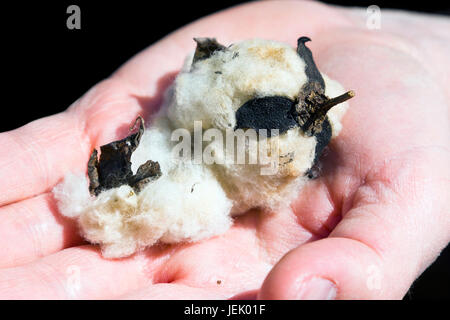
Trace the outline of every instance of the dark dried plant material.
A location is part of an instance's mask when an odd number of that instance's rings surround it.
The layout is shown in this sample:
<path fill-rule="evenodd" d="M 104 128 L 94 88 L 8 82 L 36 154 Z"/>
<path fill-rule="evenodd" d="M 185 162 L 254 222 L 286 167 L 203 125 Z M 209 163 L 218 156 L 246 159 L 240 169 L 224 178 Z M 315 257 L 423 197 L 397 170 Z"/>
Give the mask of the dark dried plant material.
<path fill-rule="evenodd" d="M 300 37 L 297 41 L 297 52 L 300 57 L 304 60 L 305 64 L 305 73 L 308 79 L 308 83 L 306 85 L 313 83 L 317 83 L 320 88 L 325 92 L 325 83 L 323 78 L 314 61 L 312 53 L 310 49 L 306 47 L 305 43 L 312 40 L 307 37 Z"/>
<path fill-rule="evenodd" d="M 263 129 L 267 129 L 267 136 L 271 137 L 271 129 L 279 129 L 279 135 L 298 125 L 292 114 L 291 110 L 295 107 L 295 102 L 288 98 L 279 96 L 267 96 L 269 97 L 255 98 L 250 100 L 243 104 L 236 112 L 236 129 L 252 129 L 256 130 Z"/>
<path fill-rule="evenodd" d="M 312 165 L 312 166 L 305 174 L 305 176 L 312 180 L 316 179 L 321 176 L 322 166 L 320 162 L 317 162 Z"/>
<path fill-rule="evenodd" d="M 307 89 L 300 92 L 298 101 L 294 112 L 297 117 L 297 122 L 304 132 L 309 136 L 314 135 L 322 130 L 322 125 L 326 119 L 327 112 L 333 107 L 353 97 L 355 92 L 349 91 L 337 97 L 331 99 L 326 96 L 322 88 L 318 86 L 318 82 L 314 82 L 311 84 L 307 85 Z"/>
<path fill-rule="evenodd" d="M 206 59 L 210 57 L 214 52 L 219 51 L 226 50 L 226 47 L 221 44 L 217 42 L 215 38 L 194 38 L 194 40 L 197 44 L 193 59 L 193 64 L 198 61 Z"/>
<path fill-rule="evenodd" d="M 325 83 L 323 78 L 314 61 L 311 50 L 306 47 L 305 43 L 312 40 L 307 37 L 300 37 L 297 42 L 297 52 L 304 61 L 305 63 L 305 73 L 308 79 L 306 84 L 301 89 L 298 98 L 298 102 L 293 113 L 297 116 L 297 122 L 304 132 L 309 136 L 315 135 L 322 130 L 322 125 L 325 121 L 327 112 L 336 105 L 346 101 L 354 96 L 354 92 L 352 91 L 347 92 L 335 98 L 330 99 L 325 94 Z"/>
<path fill-rule="evenodd" d="M 91 195 L 97 195 L 96 190 L 100 190 L 99 186 L 100 186 L 99 178 L 98 173 L 98 153 L 96 149 L 94 149 L 92 153 L 88 162 L 88 175 L 90 182 L 89 187 L 89 191 Z"/>
<path fill-rule="evenodd" d="M 305 43 L 312 40 L 307 37 L 300 37 L 297 42 L 297 52 L 305 63 L 305 72 L 308 80 L 306 84 L 301 88 L 293 114 L 298 124 L 304 133 L 309 136 L 315 136 L 317 141 L 315 152 L 315 156 L 312 168 L 305 174 L 312 179 L 317 178 L 320 172 L 317 168 L 318 160 L 323 151 L 330 141 L 332 136 L 332 129 L 329 120 L 326 115 L 331 108 L 353 97 L 355 92 L 349 91 L 335 98 L 328 98 L 325 94 L 325 82 L 314 61 L 311 50 L 306 47 Z"/>
<path fill-rule="evenodd" d="M 131 177 L 129 185 L 133 187 L 136 192 L 138 193 L 144 188 L 146 184 L 160 177 L 162 173 L 161 172 L 160 167 L 158 162 L 149 160 L 143 164 L 139 167 L 135 175 Z"/>
<path fill-rule="evenodd" d="M 90 194 L 96 196 L 102 191 L 118 187 L 122 185 L 130 185 L 138 194 L 147 183 L 160 177 L 161 173 L 159 163 L 149 160 L 140 166 L 134 176 L 131 167 L 131 155 L 137 149 L 145 129 L 143 117 L 139 116 L 130 129 L 130 131 L 134 130 L 138 121 L 140 122 L 139 130 L 135 133 L 121 140 L 115 141 L 100 147 L 100 159 L 98 159 L 96 149 L 93 150 L 88 163 L 88 174 L 90 182 L 89 188 Z"/>
<path fill-rule="evenodd" d="M 314 135 L 317 141 L 315 149 L 315 156 L 313 161 L 313 165 L 316 164 L 320 156 L 329 143 L 332 137 L 332 130 L 331 125 L 328 118 L 325 118 L 321 125 L 321 130 L 315 133 Z"/>

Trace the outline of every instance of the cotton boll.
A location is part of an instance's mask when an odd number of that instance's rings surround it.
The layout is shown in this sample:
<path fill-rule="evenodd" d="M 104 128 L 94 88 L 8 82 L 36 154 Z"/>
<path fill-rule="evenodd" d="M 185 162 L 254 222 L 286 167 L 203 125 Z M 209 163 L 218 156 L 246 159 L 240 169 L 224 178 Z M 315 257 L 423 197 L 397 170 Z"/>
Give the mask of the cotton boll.
<path fill-rule="evenodd" d="M 58 196 L 58 205 L 61 212 L 65 214 L 74 212 L 74 208 L 78 210 L 77 215 L 81 232 L 84 238 L 90 242 L 101 245 L 103 257 L 112 258 L 118 258 L 127 256 L 159 241 L 163 243 L 173 243 L 185 241 L 195 241 L 223 233 L 230 227 L 232 222 L 229 214 L 232 204 L 217 181 L 206 167 L 186 163 L 181 163 L 161 178 L 148 184 L 138 195 L 130 186 L 126 185 L 101 192 L 98 196 L 87 201 L 74 203 L 77 199 L 67 197 L 69 191 L 78 191 L 76 185 L 82 178 L 75 176 L 68 176 L 67 181 L 55 190 L 55 196 Z"/>
<path fill-rule="evenodd" d="M 163 243 L 172 243 L 186 241 L 195 241 L 225 232 L 231 225 L 229 214 L 231 203 L 226 197 L 220 186 L 210 173 L 201 166 L 182 165 L 165 176 L 149 184 L 137 196 L 130 187 L 124 186 L 101 193 L 90 208 L 80 218 L 80 226 L 87 231 L 84 235 L 89 241 L 102 244 L 105 256 L 112 257 L 122 257 L 159 241 Z"/>
<path fill-rule="evenodd" d="M 318 72 L 310 52 L 304 45 L 308 38 L 300 37 L 297 50 L 285 44 L 261 39 L 249 40 L 226 47 L 210 39 L 197 39 L 197 51 L 187 57 L 183 68 L 166 94 L 164 105 L 145 131 L 143 118 L 138 132 L 103 149 L 113 162 L 100 165 L 96 156 L 91 158 L 88 176 L 95 184 L 94 197 L 89 194 L 89 183 L 84 175 L 68 175 L 53 191 L 62 215 L 77 218 L 83 236 L 92 243 L 100 244 L 103 256 L 110 258 L 125 257 L 156 243 L 175 243 L 200 240 L 226 232 L 232 224 L 232 217 L 253 208 L 260 208 L 274 211 L 289 205 L 309 179 L 311 169 L 330 140 L 338 135 L 342 127 L 341 120 L 348 106 L 345 100 L 354 95 L 345 91 L 341 84 Z M 243 129 L 282 128 L 279 132 L 266 137 L 258 132 L 241 146 L 233 142 L 228 150 L 226 140 L 214 139 L 203 141 L 199 148 L 203 156 L 210 155 L 215 162 L 204 161 L 195 165 L 192 158 L 181 160 L 174 151 L 178 141 L 170 141 L 175 129 L 185 128 L 188 135 L 193 134 L 195 121 L 201 121 L 201 135 L 211 130 L 226 139 Z M 108 170 L 118 167 L 121 174 L 119 183 L 107 185 L 102 179 L 116 173 Z M 197 148 L 194 141 L 188 141 L 187 151 L 193 151 Z M 236 162 L 243 155 L 244 162 Z M 148 163 L 158 165 L 146 167 Z"/>

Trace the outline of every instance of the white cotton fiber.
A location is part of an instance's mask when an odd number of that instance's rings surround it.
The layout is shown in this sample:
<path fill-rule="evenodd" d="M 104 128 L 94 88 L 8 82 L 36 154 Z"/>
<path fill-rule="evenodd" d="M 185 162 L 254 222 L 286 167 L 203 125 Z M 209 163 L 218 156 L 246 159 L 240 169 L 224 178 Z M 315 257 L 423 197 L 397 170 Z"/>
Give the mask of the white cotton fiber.
<path fill-rule="evenodd" d="M 149 184 L 141 194 L 141 205 L 154 215 L 154 219 L 158 219 L 163 225 L 166 220 L 164 231 L 160 240 L 167 243 L 181 242 L 187 239 L 196 240 L 225 232 L 231 225 L 229 214 L 232 204 L 225 194 L 221 186 L 207 168 L 201 165 L 182 164 L 173 170 L 165 177 L 161 177 L 154 183 Z"/>
<path fill-rule="evenodd" d="M 206 167 L 184 163 L 179 166 L 157 180 L 148 184 L 138 195 L 127 185 L 104 191 L 96 197 L 90 197 L 88 192 L 86 198 L 67 196 L 84 193 L 87 188 L 87 179 L 83 176 L 68 175 L 66 179 L 54 189 L 54 195 L 63 214 L 77 218 L 83 235 L 89 242 L 101 244 L 103 255 L 107 257 L 115 258 L 129 255 L 147 246 L 152 245 L 158 241 L 165 243 L 174 243 L 184 241 L 195 241 L 225 232 L 231 225 L 231 219 L 229 215 L 232 204 L 217 181 Z"/>
<path fill-rule="evenodd" d="M 90 203 L 89 184 L 87 179 L 84 174 L 80 174 L 76 175 L 72 173 L 68 173 L 65 178 L 63 183 L 58 184 L 53 190 L 53 195 L 58 201 L 58 205 L 59 209 L 65 216 L 70 217 L 76 217 L 80 215 Z"/>
<path fill-rule="evenodd" d="M 132 155 L 131 160 L 132 166 L 132 170 L 135 174 L 138 168 L 138 167 L 150 159 L 159 163 L 163 176 L 175 165 L 175 163 L 172 158 L 171 151 L 173 147 L 173 142 L 171 142 L 171 138 L 172 128 L 170 127 L 169 120 L 164 115 L 164 110 L 161 111 L 148 129 L 144 133 L 138 147 Z"/>

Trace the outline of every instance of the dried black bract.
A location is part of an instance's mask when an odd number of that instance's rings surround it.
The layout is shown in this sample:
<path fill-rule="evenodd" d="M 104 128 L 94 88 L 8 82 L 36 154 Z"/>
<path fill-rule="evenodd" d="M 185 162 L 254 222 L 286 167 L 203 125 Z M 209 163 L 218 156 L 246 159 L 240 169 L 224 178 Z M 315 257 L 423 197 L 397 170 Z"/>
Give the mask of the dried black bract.
<path fill-rule="evenodd" d="M 305 68 L 305 72 L 308 79 L 307 87 L 311 84 L 316 83 L 318 87 L 322 89 L 323 94 L 325 90 L 325 84 L 324 80 L 315 63 L 313 58 L 312 53 L 309 48 L 306 47 L 305 43 L 312 40 L 307 37 L 300 37 L 297 41 L 297 52 L 299 56 L 303 59 L 306 65 Z M 308 88 L 304 88 L 306 91 Z"/>
<path fill-rule="evenodd" d="M 201 60 L 209 58 L 215 51 L 222 50 L 226 50 L 226 47 L 217 42 L 215 38 L 194 38 L 197 44 L 193 59 L 193 64 L 198 61 Z"/>
<path fill-rule="evenodd" d="M 325 94 L 325 83 L 323 78 L 314 61 L 311 50 L 306 47 L 305 43 L 312 40 L 307 37 L 300 37 L 297 42 L 298 43 L 297 52 L 301 58 L 305 60 L 305 73 L 308 79 L 306 84 L 302 87 L 298 97 L 298 103 L 293 113 L 297 116 L 297 122 L 305 133 L 309 136 L 315 135 L 322 130 L 322 125 L 326 119 L 326 114 L 332 107 L 353 97 L 354 95 L 353 91 L 350 91 L 338 97 L 330 99 Z"/>
<path fill-rule="evenodd" d="M 134 176 L 131 167 L 131 156 L 138 146 L 141 138 L 144 132 L 144 122 L 143 118 L 139 116 L 135 121 L 130 130 L 134 130 L 138 120 L 140 123 L 139 130 L 135 133 L 121 140 L 112 142 L 106 145 L 100 146 L 100 159 L 98 159 L 96 149 L 93 150 L 88 163 L 88 174 L 90 182 L 89 189 L 91 195 L 96 195 L 105 190 L 118 187 L 125 184 L 130 186 L 138 193 L 147 183 L 160 177 L 161 173 L 159 163 L 149 160 L 140 166 Z"/>
<path fill-rule="evenodd" d="M 307 37 L 300 37 L 298 40 L 297 54 L 305 60 L 305 73 L 308 79 L 306 84 L 302 87 L 298 97 L 298 102 L 293 112 L 295 118 L 304 133 L 309 136 L 315 136 L 317 141 L 315 152 L 315 156 L 312 168 L 305 174 L 312 179 L 317 178 L 320 170 L 317 169 L 318 160 L 323 151 L 330 141 L 332 136 L 332 129 L 329 121 L 326 115 L 329 110 L 336 105 L 341 103 L 353 97 L 355 92 L 351 91 L 347 92 L 335 98 L 330 99 L 325 94 L 325 83 L 323 78 L 315 63 L 310 49 L 306 47 L 305 43 L 312 40 Z"/>
<path fill-rule="evenodd" d="M 320 162 L 316 162 L 318 163 L 314 163 L 310 169 L 305 173 L 305 176 L 312 180 L 316 179 L 320 177 L 322 168 Z"/>
<path fill-rule="evenodd" d="M 315 158 L 313 163 L 317 163 L 318 159 L 327 145 L 328 145 L 331 139 L 332 135 L 332 130 L 331 125 L 327 117 L 323 122 L 322 125 L 322 130 L 316 133 L 315 135 L 317 143 L 316 142 L 315 153 Z"/>
<path fill-rule="evenodd" d="M 235 129 L 247 129 L 251 128 L 256 130 L 263 129 L 267 129 L 267 136 L 270 137 L 271 133 L 270 129 L 279 129 L 279 135 L 298 125 L 291 111 L 295 106 L 295 102 L 288 98 L 279 96 L 268 96 L 270 97 L 255 98 L 248 101 L 239 108 L 236 113 L 236 125 Z"/>

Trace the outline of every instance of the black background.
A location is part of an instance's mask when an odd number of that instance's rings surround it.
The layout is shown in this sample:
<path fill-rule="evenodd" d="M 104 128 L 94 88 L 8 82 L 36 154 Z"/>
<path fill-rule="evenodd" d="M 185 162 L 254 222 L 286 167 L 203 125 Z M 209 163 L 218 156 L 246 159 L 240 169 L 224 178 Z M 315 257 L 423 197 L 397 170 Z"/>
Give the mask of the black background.
<path fill-rule="evenodd" d="M 115 3 L 110 1 L 63 1 L 31 1 L 27 2 L 21 1 L 1 5 L 1 13 L 0 24 L 2 32 L 1 45 L 3 67 L 1 69 L 3 74 L 0 132 L 14 129 L 33 120 L 62 111 L 95 84 L 109 75 L 133 55 L 174 30 L 194 20 L 214 12 L 242 2 L 243 1 L 213 1 L 205 2 L 179 1 L 123 1 Z M 415 299 L 450 298 L 450 249 L 448 246 L 440 257 L 414 284 L 405 299 Z M 324 1 L 344 5 L 366 7 L 374 3 L 382 8 L 400 8 L 417 11 L 445 14 L 450 14 L 449 6 L 442 1 L 430 1 L 405 4 L 397 1 Z M 81 7 L 81 30 L 68 30 L 66 26 L 67 8 L 71 3 Z"/>

